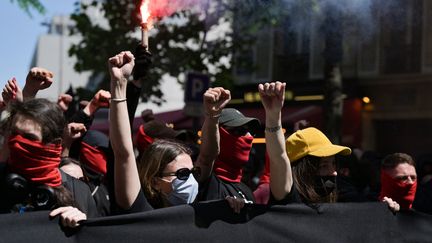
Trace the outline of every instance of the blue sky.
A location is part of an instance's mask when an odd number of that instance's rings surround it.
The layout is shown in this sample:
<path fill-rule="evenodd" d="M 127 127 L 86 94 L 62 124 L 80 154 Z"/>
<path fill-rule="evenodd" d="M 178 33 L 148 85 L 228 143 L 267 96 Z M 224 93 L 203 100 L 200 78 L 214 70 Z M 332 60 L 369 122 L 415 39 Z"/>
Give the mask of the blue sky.
<path fill-rule="evenodd" d="M 30 63 L 37 43 L 38 36 L 47 32 L 47 27 L 40 25 L 44 22 L 48 22 L 53 15 L 69 14 L 73 12 L 75 0 L 41 0 L 46 9 L 46 13 L 43 15 L 33 11 L 31 18 L 27 13 L 20 9 L 15 0 L 13 3 L 9 0 L 0 0 L 0 29 L 1 33 L 0 44 L 0 52 L 2 56 L 0 59 L 0 85 L 1 91 L 8 79 L 12 77 L 16 77 L 22 87 L 24 83 L 26 75 L 30 67 Z"/>

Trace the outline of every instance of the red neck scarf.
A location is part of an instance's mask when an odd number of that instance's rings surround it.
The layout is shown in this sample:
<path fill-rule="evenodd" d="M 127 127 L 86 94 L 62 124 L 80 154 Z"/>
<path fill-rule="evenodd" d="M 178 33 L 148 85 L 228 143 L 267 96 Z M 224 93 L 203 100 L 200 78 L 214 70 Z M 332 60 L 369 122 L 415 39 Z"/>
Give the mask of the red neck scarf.
<path fill-rule="evenodd" d="M 10 137 L 9 141 L 10 157 L 8 163 L 8 167 L 12 173 L 16 173 L 35 183 L 47 185 L 51 187 L 57 187 L 62 184 L 62 180 L 60 172 L 58 168 L 60 163 L 60 158 L 62 149 L 61 144 L 49 144 L 45 145 L 40 142 L 36 142 L 25 138 L 20 135 Z"/>
<path fill-rule="evenodd" d="M 215 162 L 214 169 L 215 174 L 221 179 L 225 181 L 232 182 L 240 182 L 242 178 L 242 169 L 244 165 L 248 162 L 249 158 L 249 154 L 252 147 L 253 137 L 249 135 L 247 136 L 236 137 L 228 133 L 224 128 L 220 127 L 219 129 L 220 133 L 220 154 Z"/>
<path fill-rule="evenodd" d="M 379 199 L 383 200 L 384 197 L 388 197 L 400 204 L 401 209 L 410 209 L 414 200 L 416 192 L 417 184 L 417 180 L 412 184 L 405 183 L 400 181 L 393 178 L 385 172 L 381 170 L 381 191 Z"/>
<path fill-rule="evenodd" d="M 107 158 L 106 154 L 102 151 L 92 146 L 91 146 L 84 142 L 81 142 L 80 157 L 80 162 L 95 172 L 100 173 L 104 175 L 106 175 L 107 170 L 106 165 Z"/>
<path fill-rule="evenodd" d="M 148 146 L 154 142 L 154 139 L 147 135 L 144 130 L 144 126 L 142 125 L 141 125 L 136 136 L 136 146 L 139 152 L 142 153 Z"/>

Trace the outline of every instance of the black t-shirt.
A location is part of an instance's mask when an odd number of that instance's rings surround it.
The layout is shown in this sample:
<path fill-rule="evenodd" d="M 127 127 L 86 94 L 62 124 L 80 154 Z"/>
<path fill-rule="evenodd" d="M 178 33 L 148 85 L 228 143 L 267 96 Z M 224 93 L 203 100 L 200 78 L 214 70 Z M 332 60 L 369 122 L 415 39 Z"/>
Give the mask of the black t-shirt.
<path fill-rule="evenodd" d="M 99 181 L 91 181 L 87 182 L 87 186 L 88 185 L 91 192 L 91 194 L 95 202 L 99 217 L 100 216 L 106 216 L 111 214 L 111 205 L 109 193 L 107 186 L 103 183 Z"/>
<path fill-rule="evenodd" d="M 270 192 L 269 206 L 270 205 L 285 205 L 295 203 L 302 203 L 301 197 L 296 188 L 293 184 L 290 192 L 284 198 L 280 200 L 276 200 L 273 195 L 271 191 Z"/>
<path fill-rule="evenodd" d="M 255 199 L 251 190 L 248 186 L 243 183 L 236 183 L 228 182 L 224 181 L 219 178 L 213 173 L 212 173 L 208 180 L 203 183 L 199 184 L 199 192 L 197 198 L 195 201 L 196 202 L 214 200 L 220 200 L 224 199 L 228 196 L 236 197 L 245 199 L 246 202 L 255 203 Z"/>
<path fill-rule="evenodd" d="M 119 208 L 118 210 L 118 214 L 123 214 L 136 213 L 148 211 L 153 210 L 153 208 L 149 203 L 146 198 L 143 191 L 141 189 L 138 194 L 137 197 L 134 202 L 129 209 L 123 209 Z"/>
<path fill-rule="evenodd" d="M 96 204 L 92 196 L 89 186 L 85 183 L 67 174 L 60 170 L 62 178 L 63 184 L 68 190 L 72 192 L 77 208 L 87 215 L 88 219 L 89 218 L 100 216 L 97 209 Z"/>

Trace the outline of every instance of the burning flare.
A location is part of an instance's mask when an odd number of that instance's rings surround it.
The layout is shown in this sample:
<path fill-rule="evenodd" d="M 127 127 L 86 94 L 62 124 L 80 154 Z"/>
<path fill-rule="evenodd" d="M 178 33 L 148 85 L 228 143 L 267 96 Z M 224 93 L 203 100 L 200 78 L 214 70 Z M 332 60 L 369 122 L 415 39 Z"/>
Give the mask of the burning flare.
<path fill-rule="evenodd" d="M 149 6 L 150 0 L 143 0 L 140 7 L 141 20 L 142 24 L 141 22 L 142 27 L 147 29 L 148 30 L 152 28 L 152 19 L 151 21 L 152 16 L 151 15 Z"/>
<path fill-rule="evenodd" d="M 141 25 L 142 43 L 141 41 L 142 46 L 146 48 L 148 50 L 149 43 L 148 42 L 148 30 L 152 28 L 151 17 L 150 11 L 149 10 L 149 6 L 150 0 L 143 0 L 140 7 L 141 21 Z"/>

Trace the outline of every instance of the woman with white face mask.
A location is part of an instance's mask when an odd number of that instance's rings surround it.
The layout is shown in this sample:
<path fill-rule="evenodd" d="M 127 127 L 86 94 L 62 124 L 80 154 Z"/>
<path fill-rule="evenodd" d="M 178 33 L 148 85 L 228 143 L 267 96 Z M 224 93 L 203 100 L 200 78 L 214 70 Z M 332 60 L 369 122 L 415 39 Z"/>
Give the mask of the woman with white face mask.
<path fill-rule="evenodd" d="M 151 144 L 145 151 L 141 159 L 137 164 L 141 185 L 145 196 L 149 201 L 153 208 L 157 208 L 192 203 L 195 199 L 198 193 L 198 183 L 196 179 L 199 178 L 200 171 L 199 167 L 194 167 L 190 155 L 190 150 L 183 145 L 175 141 L 160 139 Z"/>
<path fill-rule="evenodd" d="M 193 202 L 198 192 L 198 184 L 206 180 L 211 174 L 214 162 L 219 152 L 218 120 L 221 112 L 230 99 L 230 92 L 222 88 L 210 88 L 204 95 L 204 101 L 205 119 L 202 130 L 203 137 L 199 155 L 197 161 L 193 163 L 188 149 L 177 142 L 164 140 L 158 140 L 147 148 L 137 166 L 133 149 L 126 102 L 126 93 L 127 79 L 131 75 L 134 65 L 134 56 L 129 52 L 122 52 L 108 60 L 111 82 L 110 125 L 110 137 L 115 159 L 114 171 L 115 195 L 118 206 L 126 212 L 138 212 Z M 226 199 L 235 212 L 239 212 L 244 204 L 243 200 L 232 198 Z"/>

